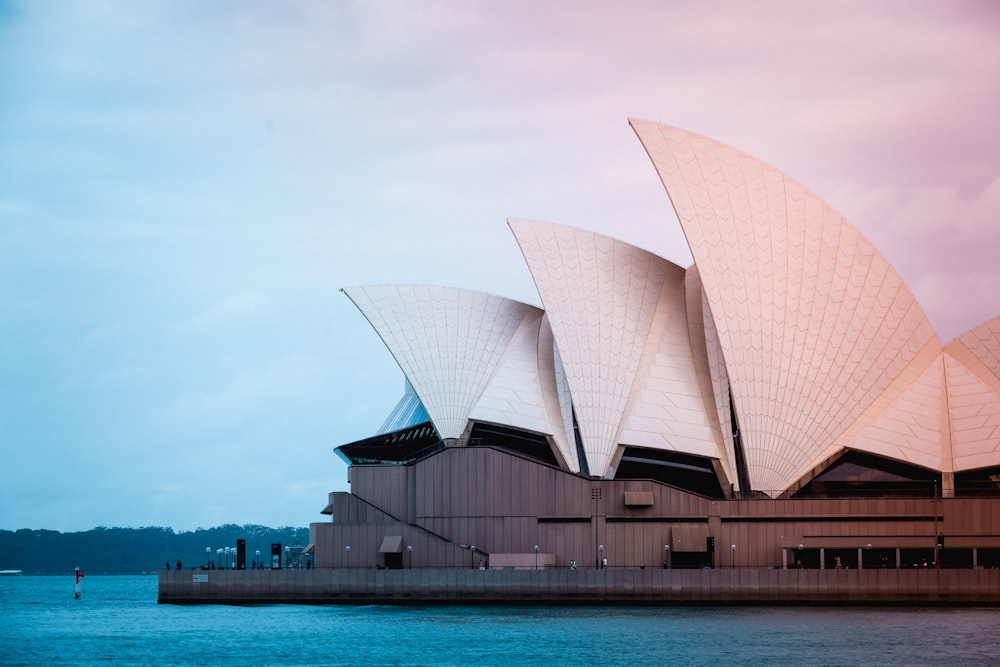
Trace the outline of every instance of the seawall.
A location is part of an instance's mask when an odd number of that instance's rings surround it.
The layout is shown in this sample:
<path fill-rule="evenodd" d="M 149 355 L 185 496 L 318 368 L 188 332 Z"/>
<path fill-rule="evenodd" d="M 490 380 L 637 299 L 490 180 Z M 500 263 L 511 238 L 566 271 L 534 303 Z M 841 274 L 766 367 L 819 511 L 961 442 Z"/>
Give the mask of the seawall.
<path fill-rule="evenodd" d="M 367 569 L 160 571 L 157 601 L 168 604 L 669 604 L 837 604 L 1000 605 L 1000 570 L 890 569 L 866 570 L 805 570 L 759 569 L 670 570 L 636 569 L 581 570 Z"/>

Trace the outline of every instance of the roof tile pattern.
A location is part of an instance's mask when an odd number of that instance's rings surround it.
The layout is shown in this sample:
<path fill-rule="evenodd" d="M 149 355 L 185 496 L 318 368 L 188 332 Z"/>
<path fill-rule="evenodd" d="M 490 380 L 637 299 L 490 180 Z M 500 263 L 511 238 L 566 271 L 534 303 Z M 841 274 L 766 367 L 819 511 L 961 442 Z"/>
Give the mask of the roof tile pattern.
<path fill-rule="evenodd" d="M 1000 316 L 980 325 L 957 338 L 955 342 L 963 346 L 996 377 L 1000 378 Z"/>
<path fill-rule="evenodd" d="M 561 414 L 554 390 L 555 382 L 551 342 L 545 340 L 548 329 L 543 323 L 543 313 L 538 311 L 526 316 L 507 346 L 506 350 L 468 418 L 473 420 L 514 427 L 551 436 L 562 459 L 570 471 L 579 472 L 575 448 L 568 443 Z"/>
<path fill-rule="evenodd" d="M 955 472 L 959 472 L 996 465 L 1000 459 L 1000 382 L 994 377 L 984 377 L 949 355 L 945 355 L 949 397 L 949 414 L 952 431 L 952 447 Z"/>
<path fill-rule="evenodd" d="M 591 474 L 601 476 L 613 475 L 610 465 L 620 443 L 679 450 L 718 458 L 718 448 L 702 403 L 692 357 L 684 311 L 683 268 L 629 244 L 605 236 L 555 224 L 512 219 L 508 222 L 521 248 L 543 302 L 567 380 Z"/>
<path fill-rule="evenodd" d="M 716 459 L 725 459 L 717 418 L 710 418 L 708 406 L 702 393 L 686 316 L 685 272 L 679 267 L 668 265 L 667 279 L 663 285 L 658 305 L 626 411 L 619 442 L 628 445 L 683 452 Z"/>
<path fill-rule="evenodd" d="M 589 476 L 589 467 L 583 467 L 587 463 L 585 454 L 583 462 L 579 460 L 576 436 L 572 398 L 566 373 L 553 335 L 546 315 L 545 320 L 546 326 L 544 330 L 548 333 L 548 340 L 552 353 L 553 369 L 556 391 L 556 401 L 563 418 L 564 431 L 571 440 L 575 459 L 580 467 L 579 472 L 586 470 Z"/>
<path fill-rule="evenodd" d="M 814 194 L 773 168 L 740 151 L 695 134 L 644 121 L 630 121 L 659 174 L 680 221 L 701 276 L 730 381 L 753 487 L 764 491 L 784 489 L 811 468 L 817 449 L 825 449 L 871 405 L 936 334 L 920 307 L 894 270 L 861 234 Z"/>
<path fill-rule="evenodd" d="M 947 346 L 945 357 L 945 370 L 948 386 L 948 404 L 952 435 L 952 452 L 955 471 L 958 472 L 997 465 L 1000 460 L 1000 317 L 981 325 L 964 334 Z"/>
<path fill-rule="evenodd" d="M 936 355 L 930 364 L 923 366 L 918 362 L 914 362 L 908 372 L 900 376 L 900 380 L 876 404 L 874 413 L 855 439 L 849 443 L 849 447 L 934 470 L 940 470 L 942 466 L 942 455 L 947 435 L 947 416 L 944 409 L 945 388 L 941 355 Z"/>
<path fill-rule="evenodd" d="M 441 437 L 447 439 L 461 437 L 467 424 L 468 416 L 500 364 L 508 347 L 522 325 L 535 326 L 542 313 L 535 307 L 500 297 L 473 291 L 442 287 L 400 285 L 344 288 L 345 292 L 365 316 L 382 339 L 411 383 Z"/>
<path fill-rule="evenodd" d="M 724 455 L 720 459 L 729 481 L 735 489 L 741 490 L 736 472 L 736 459 L 729 396 L 729 383 L 716 330 L 702 286 L 697 266 L 693 265 L 686 271 L 685 280 L 689 334 L 702 397 L 713 426 L 721 439 Z"/>

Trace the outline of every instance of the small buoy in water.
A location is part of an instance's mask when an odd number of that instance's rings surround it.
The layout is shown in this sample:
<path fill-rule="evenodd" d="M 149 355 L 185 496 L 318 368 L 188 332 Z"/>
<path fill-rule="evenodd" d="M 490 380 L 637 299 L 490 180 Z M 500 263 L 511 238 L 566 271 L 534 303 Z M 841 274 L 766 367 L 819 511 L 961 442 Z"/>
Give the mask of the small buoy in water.
<path fill-rule="evenodd" d="M 81 597 L 81 585 L 80 580 L 85 576 L 79 567 L 75 567 L 75 598 L 78 599 Z"/>

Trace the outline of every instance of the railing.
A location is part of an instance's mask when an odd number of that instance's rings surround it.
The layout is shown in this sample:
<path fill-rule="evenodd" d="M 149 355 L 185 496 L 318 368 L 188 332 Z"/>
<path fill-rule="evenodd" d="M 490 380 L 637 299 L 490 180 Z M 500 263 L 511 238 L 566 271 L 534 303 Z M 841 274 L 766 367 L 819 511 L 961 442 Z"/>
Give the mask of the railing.
<path fill-rule="evenodd" d="M 797 491 L 790 494 L 783 490 L 770 490 L 734 491 L 730 499 L 737 500 L 833 500 L 882 498 L 886 499 L 901 498 L 909 499 L 918 498 L 926 499 L 971 498 L 983 497 L 988 498 L 1000 497 L 1000 484 L 988 482 L 956 484 L 952 495 L 943 497 L 939 488 L 931 485 L 908 488 L 902 488 L 898 485 L 867 484 L 851 487 L 846 486 L 830 488 L 828 484 L 826 490 L 805 492 Z"/>

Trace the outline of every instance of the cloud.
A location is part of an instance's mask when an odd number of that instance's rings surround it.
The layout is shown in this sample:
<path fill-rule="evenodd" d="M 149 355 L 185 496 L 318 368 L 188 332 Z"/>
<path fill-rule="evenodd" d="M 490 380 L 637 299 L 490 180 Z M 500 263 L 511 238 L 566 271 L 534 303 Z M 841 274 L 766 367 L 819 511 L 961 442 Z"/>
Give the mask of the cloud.
<path fill-rule="evenodd" d="M 995 298 L 1000 135 L 994 127 L 1000 112 L 1000 13 L 989 3 L 836 2 L 551 3 L 202 3 L 181 1 L 124 8 L 117 2 L 5 3 L 0 10 L 0 246 L 0 441 L 10 453 L 0 474 L 0 527 L 64 527 L 123 524 L 209 525 L 214 522 L 288 523 L 315 519 L 329 489 L 346 486 L 345 469 L 330 448 L 372 434 L 400 395 L 402 374 L 359 313 L 336 290 L 348 284 L 407 282 L 469 287 L 538 304 L 537 294 L 505 222 L 509 216 L 548 220 L 615 236 L 685 265 L 691 258 L 661 185 L 626 122 L 628 115 L 663 121 L 714 136 L 766 160 L 820 194 L 866 234 L 899 270 L 945 338 L 1000 312 Z M 60 481 L 82 464 L 107 498 Z"/>
<path fill-rule="evenodd" d="M 176 330 L 180 333 L 188 335 L 195 334 L 204 334 L 209 331 L 229 327 L 248 326 L 254 319 L 265 313 L 270 300 L 268 296 L 257 292 L 246 291 L 230 295 L 191 318 L 178 324 Z"/>
<path fill-rule="evenodd" d="M 315 391 L 322 386 L 327 370 L 320 359 L 307 355 L 292 355 L 271 360 L 265 364 L 239 370 L 221 386 L 215 389 L 189 389 L 182 392 L 171 405 L 160 411 L 157 420 L 162 426 L 172 431 L 189 432 L 203 430 L 214 432 L 224 428 L 243 427 L 253 421 L 260 421 L 263 416 L 288 409 L 292 402 Z"/>

